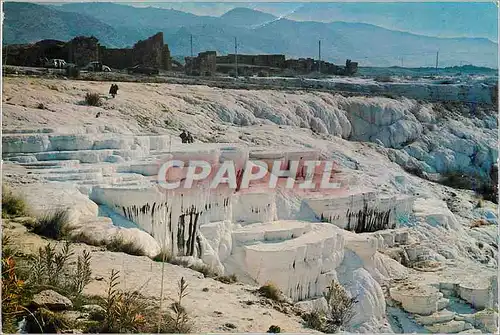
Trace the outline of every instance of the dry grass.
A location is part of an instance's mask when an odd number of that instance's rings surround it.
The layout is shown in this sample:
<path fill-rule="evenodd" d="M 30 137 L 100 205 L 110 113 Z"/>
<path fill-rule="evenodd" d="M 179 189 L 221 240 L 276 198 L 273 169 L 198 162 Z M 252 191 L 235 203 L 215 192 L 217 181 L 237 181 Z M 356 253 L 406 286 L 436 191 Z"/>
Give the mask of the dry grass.
<path fill-rule="evenodd" d="M 282 299 L 281 298 L 282 294 L 280 290 L 274 283 L 270 282 L 269 282 L 259 288 L 257 292 L 261 295 L 269 299 L 276 301 L 281 301 Z"/>
<path fill-rule="evenodd" d="M 67 210 L 63 209 L 59 209 L 52 212 L 48 212 L 41 217 L 37 219 L 35 223 L 30 230 L 34 233 L 41 236 L 56 240 L 60 240 L 68 237 L 70 233 L 73 229 L 69 223 L 69 214 Z"/>
<path fill-rule="evenodd" d="M 357 298 L 351 298 L 340 284 L 333 280 L 327 291 L 324 295 L 328 305 L 328 311 L 320 311 L 316 310 L 310 313 L 303 315 L 303 318 L 307 327 L 326 333 L 336 333 L 344 329 L 348 324 L 354 315 L 354 307 L 357 302 Z"/>
<path fill-rule="evenodd" d="M 173 257 L 170 252 L 163 251 L 152 259 L 159 262 L 165 261 L 170 264 L 175 265 L 181 266 L 203 274 L 205 278 L 213 278 L 218 280 L 218 278 L 222 278 L 221 282 L 225 282 L 223 280 L 229 281 L 233 280 L 230 277 L 224 278 L 220 277 L 218 273 L 211 267 L 205 264 L 196 264 L 190 265 L 188 260 L 178 257 Z"/>
<path fill-rule="evenodd" d="M 102 299 L 100 304 L 104 310 L 101 315 L 97 314 L 92 316 L 97 322 L 86 330 L 86 332 L 109 333 L 187 333 L 191 332 L 191 321 L 185 309 L 182 304 L 182 300 L 187 294 L 187 284 L 183 277 L 179 283 L 178 296 L 167 313 L 159 311 L 158 307 L 149 300 L 142 297 L 139 291 L 129 292 L 124 292 L 118 289 L 120 276 L 118 271 L 112 270 L 109 280 L 108 288 L 106 297 Z"/>
<path fill-rule="evenodd" d="M 2 185 L 2 218 L 7 218 L 18 217 L 22 216 L 27 215 L 28 209 L 27 205 L 22 197 L 14 194 L 8 187 Z"/>
<path fill-rule="evenodd" d="M 99 94 L 100 93 L 92 93 L 90 92 L 86 94 L 85 98 L 85 102 L 90 106 L 101 106 L 102 104 L 102 100 Z"/>
<path fill-rule="evenodd" d="M 120 236 L 115 236 L 106 246 L 107 250 L 115 252 L 123 252 L 131 255 L 138 256 L 145 256 L 145 252 L 142 248 L 132 241 L 126 241 Z"/>
<path fill-rule="evenodd" d="M 232 284 L 237 282 L 238 280 L 237 276 L 234 274 L 230 274 L 232 275 L 224 276 L 220 276 L 215 278 L 215 280 L 219 281 L 226 284 Z"/>

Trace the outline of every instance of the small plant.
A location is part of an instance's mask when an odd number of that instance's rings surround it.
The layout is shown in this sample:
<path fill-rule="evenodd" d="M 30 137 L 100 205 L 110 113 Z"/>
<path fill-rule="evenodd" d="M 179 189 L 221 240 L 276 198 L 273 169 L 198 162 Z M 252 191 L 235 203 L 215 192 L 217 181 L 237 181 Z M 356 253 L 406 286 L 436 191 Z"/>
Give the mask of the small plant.
<path fill-rule="evenodd" d="M 86 250 L 84 250 L 83 255 L 79 255 L 77 259 L 76 268 L 74 271 L 70 281 L 70 291 L 75 292 L 77 296 L 81 294 L 86 285 L 88 285 L 91 281 L 91 274 L 92 274 L 90 261 L 91 257 L 90 253 Z"/>
<path fill-rule="evenodd" d="M 331 284 L 328 288 L 328 291 L 324 295 L 327 302 L 328 308 L 326 312 L 325 311 L 315 310 L 304 315 L 303 318 L 307 327 L 313 329 L 326 333 L 335 333 L 348 325 L 354 315 L 354 307 L 357 302 L 357 298 L 351 298 L 340 284 L 332 280 Z"/>
<path fill-rule="evenodd" d="M 169 252 L 162 250 L 159 254 L 154 257 L 153 260 L 157 262 L 164 262 L 171 263 L 172 260 L 173 262 L 173 258 Z"/>
<path fill-rule="evenodd" d="M 37 257 L 33 260 L 32 265 L 30 282 L 40 285 L 47 285 L 60 288 L 64 287 L 64 283 L 62 281 L 64 275 L 68 273 L 67 264 L 73 253 L 71 250 L 69 242 L 66 242 L 61 251 L 57 252 L 55 248 L 51 244 L 47 244 L 44 248 L 39 248 Z"/>
<path fill-rule="evenodd" d="M 45 105 L 43 103 L 39 103 L 37 106 L 38 109 L 45 109 Z"/>
<path fill-rule="evenodd" d="M 234 274 L 227 276 L 220 276 L 215 278 L 215 280 L 219 281 L 226 284 L 232 284 L 237 282 L 238 280 L 237 276 Z"/>
<path fill-rule="evenodd" d="M 67 237 L 72 230 L 69 224 L 69 215 L 67 210 L 62 209 L 58 209 L 53 212 L 48 213 L 41 217 L 37 221 L 30 231 L 38 235 L 44 236 L 51 239 L 60 240 Z"/>
<path fill-rule="evenodd" d="M 115 314 L 116 305 L 119 299 L 119 290 L 116 288 L 119 284 L 119 271 L 112 270 L 109 281 L 107 295 L 105 299 L 103 308 L 105 309 L 104 328 L 112 329 L 115 322 L 114 318 Z"/>
<path fill-rule="evenodd" d="M 200 265 L 196 264 L 187 267 L 195 271 L 199 272 L 203 274 L 205 278 L 214 278 L 218 276 L 218 273 L 214 271 L 211 267 L 205 264 Z"/>
<path fill-rule="evenodd" d="M 109 280 L 107 295 L 100 303 L 104 310 L 101 315 L 93 315 L 91 319 L 99 321 L 87 331 L 102 333 L 152 333 L 156 332 L 161 333 L 189 333 L 191 330 L 191 324 L 187 313 L 185 309 L 182 305 L 182 300 L 187 294 L 187 284 L 183 277 L 179 283 L 178 297 L 166 313 L 159 310 L 158 306 L 150 304 L 145 298 L 144 300 L 138 291 L 130 292 L 123 292 L 117 288 L 120 283 L 119 280 L 120 275 L 118 271 L 112 270 Z"/>
<path fill-rule="evenodd" d="M 2 327 L 5 333 L 17 333 L 16 320 L 24 312 L 24 308 L 22 305 L 22 300 L 24 288 L 24 281 L 18 279 L 15 269 L 16 269 L 16 263 L 12 256 L 6 257 L 2 254 Z"/>
<path fill-rule="evenodd" d="M 114 236 L 110 242 L 106 246 L 106 247 L 109 251 L 116 252 L 123 252 L 131 255 L 138 256 L 144 256 L 145 254 L 144 250 L 142 248 L 132 241 L 125 241 L 123 237 L 121 236 Z"/>
<path fill-rule="evenodd" d="M 192 327 L 187 313 L 185 309 L 182 304 L 182 299 L 188 295 L 187 291 L 188 285 L 183 276 L 178 284 L 178 294 L 177 301 L 171 304 L 170 309 L 170 313 L 165 315 L 162 321 L 158 328 L 159 332 L 166 333 L 189 333 Z"/>
<path fill-rule="evenodd" d="M 24 200 L 20 197 L 15 195 L 11 192 L 9 188 L 2 186 L 2 218 L 18 217 L 23 216 L 27 214 L 27 206 Z"/>
<path fill-rule="evenodd" d="M 15 255 L 15 250 L 11 247 L 12 243 L 11 237 L 4 234 L 6 233 L 3 233 L 2 236 L 2 257 L 6 259 L 10 257 Z"/>
<path fill-rule="evenodd" d="M 77 297 L 82 293 L 85 286 L 89 284 L 91 280 L 91 256 L 88 251 L 84 251 L 82 255 L 79 255 L 76 262 L 76 266 L 70 263 L 70 259 L 74 254 L 72 251 L 70 242 L 66 242 L 63 247 L 59 252 L 50 244 L 46 245 L 45 248 L 39 248 L 37 256 L 31 260 L 31 265 L 30 269 L 29 282 L 31 286 L 51 286 L 73 297 Z"/>
<path fill-rule="evenodd" d="M 269 282 L 259 288 L 258 291 L 259 294 L 269 299 L 276 301 L 280 301 L 281 299 L 281 292 L 278 287 L 274 284 L 270 282 Z"/>
<path fill-rule="evenodd" d="M 280 327 L 275 325 L 271 325 L 268 330 L 267 333 L 281 333 L 281 329 Z"/>
<path fill-rule="evenodd" d="M 85 102 L 90 106 L 101 106 L 102 104 L 102 100 L 99 94 L 97 93 L 90 93 L 90 92 L 86 94 L 85 98 Z"/>
<path fill-rule="evenodd" d="M 321 331 L 323 329 L 323 325 L 324 313 L 318 310 L 312 310 L 314 311 L 304 314 L 302 317 L 305 322 L 306 327 L 317 330 Z"/>
<path fill-rule="evenodd" d="M 184 267 L 188 268 L 189 266 L 189 262 L 187 260 L 180 258 L 174 257 L 167 261 L 167 262 L 173 265 L 183 266 Z"/>
<path fill-rule="evenodd" d="M 181 266 L 203 274 L 205 278 L 213 278 L 222 282 L 224 282 L 224 280 L 229 281 L 233 280 L 235 277 L 221 277 L 219 275 L 214 269 L 209 266 L 205 264 L 196 264 L 190 265 L 188 260 L 178 257 L 173 257 L 169 252 L 163 251 L 152 259 L 155 261 L 160 262 L 164 261 L 170 264 L 175 265 Z"/>
<path fill-rule="evenodd" d="M 351 298 L 342 286 L 337 282 L 332 280 L 327 292 L 325 295 L 328 305 L 328 309 L 325 322 L 324 332 L 329 333 L 335 333 L 350 322 L 354 315 L 354 307 L 357 302 L 356 298 Z"/>

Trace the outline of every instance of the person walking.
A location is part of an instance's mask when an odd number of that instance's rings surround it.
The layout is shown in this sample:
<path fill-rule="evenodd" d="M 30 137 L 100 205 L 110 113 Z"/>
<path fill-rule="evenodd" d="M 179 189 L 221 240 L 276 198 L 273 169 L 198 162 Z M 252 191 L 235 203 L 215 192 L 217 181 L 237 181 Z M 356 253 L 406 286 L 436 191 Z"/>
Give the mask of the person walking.
<path fill-rule="evenodd" d="M 109 93 L 114 99 L 117 94 L 118 90 L 118 85 L 114 84 L 112 84 L 110 88 Z"/>

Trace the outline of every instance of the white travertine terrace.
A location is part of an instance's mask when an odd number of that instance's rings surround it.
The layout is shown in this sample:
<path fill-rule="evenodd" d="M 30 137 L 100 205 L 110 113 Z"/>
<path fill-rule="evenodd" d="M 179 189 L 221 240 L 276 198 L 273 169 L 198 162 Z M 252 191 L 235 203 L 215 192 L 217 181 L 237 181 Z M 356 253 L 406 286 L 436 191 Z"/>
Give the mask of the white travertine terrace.
<path fill-rule="evenodd" d="M 175 96 L 161 85 L 154 86 L 160 95 L 153 97 L 138 84 L 129 83 L 130 99 L 111 99 L 104 119 L 95 119 L 95 111 L 70 103 L 54 107 L 57 112 L 33 109 L 29 115 L 38 123 L 38 129 L 29 129 L 21 122 L 27 113 L 18 105 L 3 104 L 14 130 L 4 129 L 2 144 L 4 174 L 29 176 L 30 182 L 15 187 L 38 214 L 57 207 L 68 208 L 75 233 L 87 235 L 88 240 L 100 243 L 119 235 L 140 245 L 149 257 L 155 257 L 161 250 L 198 259 L 218 270 L 255 284 L 272 281 L 292 300 L 304 308 L 325 305 L 321 296 L 331 279 L 338 280 L 358 301 L 352 331 L 365 332 L 391 331 L 388 323 L 396 308 L 400 319 L 413 314 L 401 327 L 409 332 L 418 330 L 459 332 L 477 329 L 495 331 L 496 281 L 498 239 L 495 225 L 470 230 L 469 225 L 474 219 L 483 218 L 496 223 L 497 217 L 492 207 L 473 208 L 478 201 L 466 192 L 437 185 L 403 172 L 400 167 L 414 166 L 429 174 L 457 171 L 486 175 L 498 156 L 495 116 L 486 118 L 457 116 L 455 120 L 437 121 L 435 106 L 407 99 L 347 97 L 316 92 L 290 93 L 259 91 L 221 90 L 205 87 L 175 86 Z M 162 162 L 172 159 L 204 159 L 219 167 L 224 161 L 234 161 L 242 168 L 248 159 L 281 160 L 282 168 L 289 161 L 325 158 L 341 162 L 337 176 L 342 183 L 343 189 L 326 192 L 277 189 L 269 191 L 262 182 L 252 182 L 250 189 L 234 192 L 223 187 L 211 191 L 201 184 L 194 190 L 161 191 L 156 182 Z M 226 143 L 181 144 L 176 136 L 146 134 L 131 115 L 140 114 L 155 120 L 157 107 L 150 102 L 158 99 L 170 108 L 183 124 L 192 123 L 201 138 L 204 128 L 228 133 Z M 456 311 L 457 299 L 470 305 L 469 314 Z M 64 90 L 50 93 L 57 99 L 66 99 L 70 83 Z M 183 178 L 183 170 L 172 171 L 169 181 Z M 43 122 L 54 124 L 54 129 L 42 129 Z M 87 84 L 68 81 L 77 87 Z M 254 135 L 248 141 L 246 130 Z M 293 140 L 303 146 L 296 149 Z M 310 128 L 320 134 L 311 135 Z M 12 87 L 6 94 L 14 95 Z M 233 143 L 241 135 L 242 141 Z"/>

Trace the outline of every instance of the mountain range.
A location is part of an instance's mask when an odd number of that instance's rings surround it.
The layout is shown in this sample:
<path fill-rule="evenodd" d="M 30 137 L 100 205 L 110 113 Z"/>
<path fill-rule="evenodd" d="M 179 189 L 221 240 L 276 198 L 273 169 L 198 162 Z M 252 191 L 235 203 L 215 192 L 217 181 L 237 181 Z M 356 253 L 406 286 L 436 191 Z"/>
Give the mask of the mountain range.
<path fill-rule="evenodd" d="M 139 8 L 115 3 L 72 3 L 60 5 L 40 5 L 32 3 L 6 2 L 4 6 L 5 17 L 3 35 L 4 44 L 32 43 L 42 39 L 68 40 L 79 35 L 96 36 L 101 44 L 111 47 L 127 47 L 158 32 L 163 32 L 172 54 L 182 56 L 190 54 L 190 37 L 193 36 L 193 49 L 195 53 L 213 49 L 219 54 L 234 53 L 236 36 L 239 53 L 261 54 L 270 53 L 284 54 L 289 58 L 307 57 L 318 58 L 318 41 L 321 40 L 321 58 L 342 65 L 348 57 L 362 66 L 385 66 L 402 65 L 406 67 L 434 66 L 438 56 L 439 66 L 449 66 L 467 64 L 497 68 L 498 44 L 486 38 L 440 38 L 387 29 L 373 24 L 350 22 L 331 22 L 297 21 L 283 18 L 249 8 L 234 8 L 220 16 L 197 15 L 173 9 L 150 7 Z"/>

